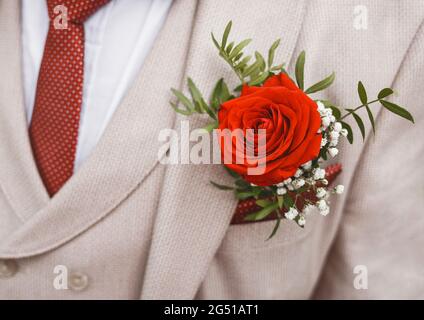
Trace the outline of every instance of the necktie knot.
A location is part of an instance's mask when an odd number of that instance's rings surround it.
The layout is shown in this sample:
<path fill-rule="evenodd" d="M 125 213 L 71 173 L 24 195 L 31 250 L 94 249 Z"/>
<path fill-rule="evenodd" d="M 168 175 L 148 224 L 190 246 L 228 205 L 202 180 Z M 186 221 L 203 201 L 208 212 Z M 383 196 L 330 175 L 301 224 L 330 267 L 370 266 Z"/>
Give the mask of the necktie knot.
<path fill-rule="evenodd" d="M 54 20 L 58 15 L 67 16 L 68 21 L 77 24 L 82 23 L 104 5 L 108 3 L 111 0 L 47 0 L 48 12 L 50 20 Z"/>

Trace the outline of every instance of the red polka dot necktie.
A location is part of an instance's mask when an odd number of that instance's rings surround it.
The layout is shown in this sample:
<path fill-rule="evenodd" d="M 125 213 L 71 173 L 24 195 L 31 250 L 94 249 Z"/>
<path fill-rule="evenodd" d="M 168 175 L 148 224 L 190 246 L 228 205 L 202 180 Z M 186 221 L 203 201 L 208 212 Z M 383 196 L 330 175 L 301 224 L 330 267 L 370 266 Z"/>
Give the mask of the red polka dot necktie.
<path fill-rule="evenodd" d="M 39 73 L 34 106 L 29 132 L 30 139 L 35 160 L 41 177 L 50 196 L 54 195 L 72 175 L 76 153 L 83 89 L 84 63 L 84 21 L 98 9 L 110 1 L 108 0 L 47 0 L 47 4 L 50 23 Z"/>

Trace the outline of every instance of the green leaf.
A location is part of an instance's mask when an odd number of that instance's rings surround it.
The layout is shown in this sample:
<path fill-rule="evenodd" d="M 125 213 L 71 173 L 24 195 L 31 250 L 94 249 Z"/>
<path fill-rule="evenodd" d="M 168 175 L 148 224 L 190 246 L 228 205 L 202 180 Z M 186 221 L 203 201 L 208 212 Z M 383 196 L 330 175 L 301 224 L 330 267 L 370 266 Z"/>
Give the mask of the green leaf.
<path fill-rule="evenodd" d="M 235 69 L 240 71 L 242 74 L 243 72 L 251 58 L 251 56 L 245 56 L 235 67 Z"/>
<path fill-rule="evenodd" d="M 413 116 L 405 109 L 402 107 L 391 102 L 384 100 L 380 100 L 381 104 L 388 110 L 391 112 L 396 114 L 403 118 L 408 120 L 412 122 L 413 123 L 415 123 L 414 120 Z"/>
<path fill-rule="evenodd" d="M 236 62 L 243 56 L 243 52 L 240 52 L 234 59 L 233 58 L 234 62 Z"/>
<path fill-rule="evenodd" d="M 234 178 L 238 178 L 236 179 L 240 178 L 240 175 L 232 170 L 225 166 L 224 167 L 224 168 L 230 175 L 231 176 Z"/>
<path fill-rule="evenodd" d="M 270 73 L 266 71 L 261 74 L 256 78 L 250 81 L 249 84 L 249 85 L 254 86 L 261 84 L 268 78 L 269 74 Z"/>
<path fill-rule="evenodd" d="M 395 92 L 390 88 L 385 88 L 381 90 L 378 95 L 378 99 L 380 100 L 389 96 L 393 94 Z"/>
<path fill-rule="evenodd" d="M 356 113 L 352 111 L 352 115 L 354 118 L 356 122 L 357 123 L 361 133 L 363 140 L 365 139 L 365 127 L 363 122 L 361 118 Z"/>
<path fill-rule="evenodd" d="M 365 105 L 367 112 L 372 128 L 373 132 L 374 135 L 375 133 L 375 124 L 374 117 L 370 108 L 367 104 Z"/>
<path fill-rule="evenodd" d="M 266 67 L 266 64 L 264 59 L 262 55 L 257 51 L 255 53 L 255 57 L 258 62 L 259 60 L 259 69 L 262 71 L 264 71 Z"/>
<path fill-rule="evenodd" d="M 267 241 L 271 239 L 275 235 L 279 228 L 281 222 L 281 218 L 279 214 L 278 214 L 276 223 L 275 223 L 272 233 L 270 235 L 267 239 Z"/>
<path fill-rule="evenodd" d="M 202 100 L 203 99 L 201 94 L 197 87 L 195 85 L 192 79 L 190 78 L 188 78 L 188 86 L 193 99 L 193 100 L 197 102 Z"/>
<path fill-rule="evenodd" d="M 184 105 L 188 112 L 189 111 L 194 111 L 194 107 L 195 108 L 192 102 L 181 92 L 175 89 L 171 88 L 171 90 L 177 98 L 179 102 L 180 102 Z"/>
<path fill-rule="evenodd" d="M 231 60 L 239 54 L 251 41 L 251 39 L 246 39 L 241 42 L 234 48 L 229 56 L 230 61 Z"/>
<path fill-rule="evenodd" d="M 278 203 L 273 203 L 271 204 L 257 212 L 250 214 L 245 217 L 245 220 L 250 221 L 257 221 L 261 220 L 265 218 L 270 214 L 277 209 L 278 209 Z"/>
<path fill-rule="evenodd" d="M 368 102 L 367 94 L 364 86 L 362 82 L 360 80 L 358 83 L 358 94 L 363 105 L 366 105 Z"/>
<path fill-rule="evenodd" d="M 320 157 L 325 161 L 328 159 L 327 152 L 328 152 L 328 148 L 323 149 L 325 148 L 321 149 L 320 153 Z"/>
<path fill-rule="evenodd" d="M 268 52 L 268 68 L 271 68 L 273 64 L 275 55 L 275 52 L 278 47 L 280 43 L 280 39 L 277 39 L 271 46 Z"/>
<path fill-rule="evenodd" d="M 310 94 L 323 90 L 327 88 L 334 82 L 335 78 L 335 74 L 333 71 L 333 73 L 324 79 L 315 84 L 308 88 L 305 92 L 306 94 Z"/>
<path fill-rule="evenodd" d="M 353 142 L 353 131 L 350 125 L 345 122 L 341 121 L 342 127 L 348 131 L 347 138 L 350 144 L 354 143 Z"/>
<path fill-rule="evenodd" d="M 294 205 L 294 201 L 290 195 L 289 194 L 285 194 L 284 197 L 284 208 L 288 210 L 289 209 Z"/>
<path fill-rule="evenodd" d="M 296 62 L 295 71 L 296 81 L 298 85 L 298 86 L 302 91 L 304 88 L 304 75 L 305 55 L 305 51 L 302 51 L 299 55 Z"/>
<path fill-rule="evenodd" d="M 210 117 L 215 120 L 219 120 L 217 118 L 217 116 L 214 110 L 210 108 L 209 107 L 206 103 L 203 106 L 203 108 Z"/>
<path fill-rule="evenodd" d="M 224 50 L 226 46 L 229 34 L 231 30 L 232 25 L 232 21 L 229 21 L 224 31 L 222 38 L 221 48 Z"/>
<path fill-rule="evenodd" d="M 213 181 L 210 181 L 211 184 L 221 190 L 234 190 L 234 188 L 233 187 L 219 184 Z"/>
<path fill-rule="evenodd" d="M 195 110 L 200 113 L 206 112 L 210 115 L 211 115 L 208 109 L 208 107 L 202 96 L 200 92 L 194 83 L 191 78 L 188 78 L 188 85 L 190 93 L 195 103 Z"/>
<path fill-rule="evenodd" d="M 284 69 L 285 63 L 282 63 L 282 64 L 275 66 L 274 66 L 269 70 L 272 71 L 278 71 L 282 72 L 283 67 Z"/>
<path fill-rule="evenodd" d="M 246 64 L 250 61 L 251 57 L 252 56 L 246 56 L 240 61 L 239 65 L 242 64 Z"/>
<path fill-rule="evenodd" d="M 171 102 L 170 103 L 171 105 L 176 112 L 186 116 L 189 116 L 190 115 L 194 113 L 191 111 L 183 110 L 178 108 L 178 107 L 175 103 Z"/>
<path fill-rule="evenodd" d="M 260 66 L 259 68 L 260 62 L 256 60 L 255 62 L 246 68 L 243 72 L 243 76 L 246 77 L 247 77 L 255 73 L 259 72 Z"/>
<path fill-rule="evenodd" d="M 211 123 L 205 126 L 203 129 L 210 133 L 211 132 L 215 129 L 218 128 L 218 123 L 217 121 L 212 123 Z"/>
<path fill-rule="evenodd" d="M 243 85 L 242 84 L 238 85 L 236 88 L 235 87 L 233 91 L 236 92 L 241 92 L 243 87 Z"/>
<path fill-rule="evenodd" d="M 338 107 L 332 106 L 329 108 L 332 109 L 333 114 L 337 121 L 338 120 L 341 118 L 341 113 L 340 109 L 336 108 Z"/>
<path fill-rule="evenodd" d="M 251 191 L 237 191 L 236 189 L 236 197 L 241 200 L 244 200 L 248 198 L 257 196 L 257 192 Z"/>
<path fill-rule="evenodd" d="M 254 72 L 250 74 L 250 82 L 251 82 L 255 79 L 259 78 L 259 77 L 261 74 L 261 72 L 259 68 L 258 68 L 254 70 Z"/>
<path fill-rule="evenodd" d="M 218 111 L 221 104 L 225 102 L 229 99 L 231 95 L 227 86 L 223 78 L 221 78 L 216 84 L 211 97 L 210 102 L 211 106 L 213 107 L 215 111 Z"/>
<path fill-rule="evenodd" d="M 236 180 L 235 183 L 237 186 L 244 189 L 249 188 L 251 187 L 249 182 L 248 182 L 241 178 L 240 178 Z"/>
<path fill-rule="evenodd" d="M 323 103 L 325 107 L 330 107 L 335 105 L 329 100 L 316 100 L 321 102 Z"/>
<path fill-rule="evenodd" d="M 284 200 L 284 196 L 277 196 L 277 200 L 279 208 L 281 209 L 283 208 Z"/>
<path fill-rule="evenodd" d="M 213 33 L 211 33 L 211 37 L 214 44 L 217 48 L 217 49 L 221 51 L 222 50 L 221 47 L 217 41 Z"/>
<path fill-rule="evenodd" d="M 229 54 L 233 48 L 234 44 L 234 42 L 232 42 L 226 47 L 225 51 L 228 55 Z"/>
<path fill-rule="evenodd" d="M 261 207 L 264 208 L 268 206 L 273 203 L 272 201 L 264 199 L 259 199 L 261 200 L 256 200 L 256 204 Z"/>
<path fill-rule="evenodd" d="M 258 190 L 258 197 L 263 198 L 268 198 L 274 195 L 273 191 L 269 189 L 261 187 L 254 186 L 255 190 Z"/>

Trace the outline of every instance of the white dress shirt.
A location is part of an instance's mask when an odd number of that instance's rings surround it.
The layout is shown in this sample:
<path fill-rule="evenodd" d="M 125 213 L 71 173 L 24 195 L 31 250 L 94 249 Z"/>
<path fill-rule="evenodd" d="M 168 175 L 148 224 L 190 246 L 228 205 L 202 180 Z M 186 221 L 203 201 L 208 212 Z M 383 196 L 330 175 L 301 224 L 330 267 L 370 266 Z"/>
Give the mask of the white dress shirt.
<path fill-rule="evenodd" d="M 114 0 L 100 9 L 85 22 L 85 45 L 83 99 L 74 172 L 78 169 L 99 141 L 110 119 L 138 73 L 165 19 L 172 0 Z M 28 126 L 30 124 L 35 98 L 38 75 L 49 25 L 49 19 L 45 0 L 22 0 L 22 56 L 25 106 L 27 113 Z"/>

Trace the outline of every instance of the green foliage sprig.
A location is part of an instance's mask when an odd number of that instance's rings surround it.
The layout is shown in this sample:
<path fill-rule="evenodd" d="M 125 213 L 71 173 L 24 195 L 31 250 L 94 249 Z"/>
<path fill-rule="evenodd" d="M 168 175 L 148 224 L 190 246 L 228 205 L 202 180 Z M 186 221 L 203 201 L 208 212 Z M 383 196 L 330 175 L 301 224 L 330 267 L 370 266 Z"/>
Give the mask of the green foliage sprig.
<path fill-rule="evenodd" d="M 221 42 L 218 42 L 213 33 L 211 33 L 212 40 L 219 52 L 219 55 L 228 63 L 240 80 L 242 84 L 247 84 L 253 86 L 262 84 L 274 72 L 282 72 L 285 63 L 274 65 L 275 52 L 280 44 L 280 39 L 277 39 L 271 46 L 268 51 L 268 58 L 266 62 L 263 55 L 257 51 L 254 52 L 254 60 L 251 55 L 245 55 L 243 49 L 249 45 L 252 39 L 245 39 L 238 43 L 228 41 L 232 26 L 232 20 L 227 25 L 224 31 Z"/>
<path fill-rule="evenodd" d="M 375 133 L 375 118 L 369 105 L 380 102 L 383 107 L 389 111 L 401 117 L 414 123 L 413 116 L 404 108 L 385 99 L 395 92 L 390 88 L 385 88 L 380 91 L 376 99 L 370 100 L 368 98 L 367 92 L 362 82 L 359 80 L 357 90 L 361 105 L 353 108 L 342 108 L 337 106 L 326 100 L 320 100 L 326 107 L 331 108 L 335 117 L 348 132 L 347 138 L 349 143 L 353 144 L 353 131 L 350 125 L 344 121 L 347 117 L 352 116 L 359 128 L 363 140 L 365 140 L 365 126 L 363 120 L 357 113 L 360 109 L 365 108 L 372 128 L 373 133 Z M 296 82 L 299 88 L 303 90 L 306 94 L 310 94 L 318 92 L 328 88 L 335 81 L 335 73 L 333 72 L 332 74 L 308 88 L 309 89 L 304 90 L 304 74 L 305 58 L 306 56 L 305 51 L 302 51 L 296 60 L 295 73 Z"/>
<path fill-rule="evenodd" d="M 261 86 L 269 76 L 281 72 L 285 72 L 284 63 L 274 65 L 276 51 L 280 44 L 280 39 L 275 40 L 268 51 L 268 57 L 266 61 L 261 53 L 255 51 L 253 60 L 252 55 L 245 55 L 243 50 L 251 43 L 251 39 L 245 39 L 239 42 L 230 41 L 229 38 L 232 27 L 232 20 L 226 25 L 220 43 L 211 32 L 212 40 L 220 55 L 233 70 L 242 83 L 232 91 L 237 92 L 244 83 L 253 86 Z M 380 91 L 376 99 L 369 100 L 364 84 L 359 80 L 357 89 L 361 105 L 353 108 L 344 108 L 337 106 L 326 100 L 322 101 L 326 107 L 331 108 L 335 117 L 348 132 L 347 140 L 353 144 L 353 131 L 350 125 L 345 120 L 348 116 L 352 116 L 358 127 L 363 139 L 365 139 L 365 125 L 358 113 L 360 109 L 365 108 L 373 131 L 375 134 L 375 118 L 369 105 L 379 102 L 387 110 L 414 123 L 413 116 L 404 108 L 385 99 L 394 93 L 391 88 L 385 88 Z M 204 128 L 209 131 L 217 127 L 217 114 L 221 104 L 235 97 L 230 91 L 224 79 L 218 79 L 208 104 L 191 78 L 188 78 L 187 83 L 191 99 L 182 92 L 176 89 L 171 89 L 182 108 L 178 107 L 177 103 L 170 102 L 176 112 L 186 116 L 194 114 L 207 114 L 215 121 Z M 332 85 L 335 79 L 335 72 L 304 90 L 304 71 L 306 54 L 303 50 L 297 58 L 295 68 L 295 77 L 298 87 L 307 94 L 315 93 L 326 89 Z"/>
<path fill-rule="evenodd" d="M 239 85 L 231 91 L 222 78 L 218 80 L 208 101 L 203 96 L 198 88 L 189 77 L 187 81 L 190 98 L 179 90 L 171 89 L 178 102 L 170 102 L 175 111 L 188 117 L 194 114 L 207 114 L 213 121 L 204 128 L 209 132 L 218 127 L 218 113 L 221 105 L 225 102 L 235 98 L 243 85 L 260 86 L 271 76 L 283 72 L 287 74 L 284 63 L 274 64 L 276 51 L 280 44 L 280 39 L 273 42 L 268 51 L 266 61 L 262 54 L 257 51 L 252 55 L 246 55 L 243 50 L 251 43 L 251 39 L 245 39 L 239 42 L 231 41 L 229 36 L 232 28 L 231 20 L 226 26 L 219 42 L 213 33 L 211 35 L 213 43 L 218 50 L 220 56 L 231 68 L 240 81 Z M 252 221 L 262 220 L 272 213 L 276 213 L 277 221 L 271 234 L 270 239 L 277 232 L 282 218 L 282 210 L 297 209 L 298 201 L 302 199 L 302 203 L 315 205 L 303 196 L 306 192 L 316 192 L 318 187 L 314 184 L 306 184 L 302 187 L 291 190 L 285 194 L 278 194 L 278 186 L 274 185 L 266 187 L 261 187 L 250 184 L 239 175 L 223 166 L 234 179 L 234 186 L 227 186 L 210 181 L 214 186 L 222 190 L 233 190 L 237 199 L 242 200 L 250 198 L 256 199 L 256 204 L 262 209 L 249 215 L 245 219 Z M 364 84 L 359 80 L 357 90 L 361 105 L 351 108 L 345 108 L 338 106 L 327 100 L 314 100 L 322 102 L 325 107 L 331 109 L 331 114 L 347 133 L 348 142 L 353 143 L 353 131 L 351 125 L 345 121 L 350 115 L 357 125 L 364 141 L 366 136 L 364 122 L 357 111 L 365 107 L 373 133 L 375 133 L 375 118 L 370 106 L 378 102 L 387 110 L 401 117 L 414 123 L 414 117 L 404 108 L 386 99 L 394 93 L 391 88 L 385 88 L 380 91 L 375 99 L 369 99 Z M 335 79 L 335 73 L 333 72 L 322 80 L 305 89 L 305 68 L 306 54 L 303 50 L 297 58 L 295 68 L 295 80 L 298 87 L 308 95 L 319 92 L 326 89 L 332 85 Z M 312 173 L 314 169 L 319 169 L 321 160 L 326 160 L 330 146 L 329 142 L 321 148 L 319 156 L 311 162 L 311 168 L 303 173 L 304 179 L 312 179 Z M 294 219 L 299 225 L 304 226 L 299 222 L 300 214 Z M 323 128 L 324 133 L 328 134 L 327 129 Z"/>

